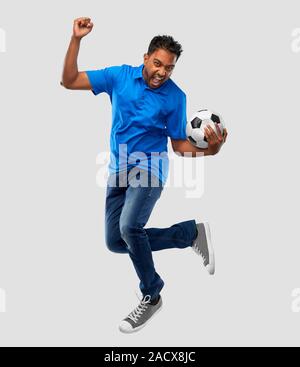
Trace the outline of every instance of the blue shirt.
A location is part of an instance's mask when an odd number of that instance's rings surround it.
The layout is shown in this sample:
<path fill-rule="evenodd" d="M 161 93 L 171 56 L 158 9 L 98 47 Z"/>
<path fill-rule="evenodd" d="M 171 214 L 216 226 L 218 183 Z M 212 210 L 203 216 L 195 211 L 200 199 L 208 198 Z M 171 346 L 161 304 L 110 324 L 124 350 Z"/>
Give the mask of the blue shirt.
<path fill-rule="evenodd" d="M 112 106 L 112 124 L 110 140 L 111 152 L 110 156 L 109 173 L 112 174 L 135 166 L 141 169 L 146 169 L 157 177 L 165 184 L 169 170 L 167 138 L 186 140 L 186 95 L 170 78 L 157 89 L 149 87 L 143 77 L 143 64 L 138 67 L 134 67 L 127 65 L 109 67 L 99 70 L 86 71 L 92 88 L 92 92 L 96 95 L 103 92 L 109 95 Z"/>

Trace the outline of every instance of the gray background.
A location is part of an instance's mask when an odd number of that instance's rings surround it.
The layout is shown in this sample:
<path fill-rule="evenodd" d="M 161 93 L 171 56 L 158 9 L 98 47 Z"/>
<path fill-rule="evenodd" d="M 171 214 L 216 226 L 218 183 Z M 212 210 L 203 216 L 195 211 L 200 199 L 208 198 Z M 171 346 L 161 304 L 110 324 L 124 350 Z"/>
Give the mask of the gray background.
<path fill-rule="evenodd" d="M 292 52 L 292 31 L 300 26 L 299 1 L 165 1 L 161 2 L 119 1 L 1 1 L 0 27 L 6 31 L 6 53 L 0 53 L 0 93 L 1 109 L 0 156 L 1 178 L 0 285 L 7 293 L 7 313 L 0 313 L 0 346 L 293 346 L 299 345 L 300 313 L 291 312 L 292 290 L 300 287 L 298 214 L 299 194 L 299 71 L 300 53 Z M 136 335 L 122 335 L 117 328 L 119 321 L 137 305 L 138 279 L 128 256 L 109 253 L 104 244 L 104 211 L 105 189 L 97 187 L 95 177 L 99 168 L 95 163 L 97 153 L 108 150 L 111 106 L 107 95 L 93 96 L 91 92 L 66 90 L 59 85 L 65 55 L 72 31 L 73 19 L 89 15 L 95 23 L 93 32 L 83 40 L 79 60 L 79 70 L 93 69 L 126 63 L 139 66 L 152 36 L 169 33 L 182 43 L 184 51 L 172 78 L 188 95 L 188 116 L 204 105 L 223 113 L 228 129 L 228 141 L 219 155 L 205 159 L 205 194 L 198 200 L 185 199 L 185 189 L 169 188 L 165 190 L 147 226 L 167 227 L 177 222 L 190 219 L 210 220 L 217 256 L 217 273 L 213 279 L 208 276 L 199 259 L 191 250 L 169 250 L 154 254 L 157 270 L 165 280 L 163 312 L 147 327 Z"/>

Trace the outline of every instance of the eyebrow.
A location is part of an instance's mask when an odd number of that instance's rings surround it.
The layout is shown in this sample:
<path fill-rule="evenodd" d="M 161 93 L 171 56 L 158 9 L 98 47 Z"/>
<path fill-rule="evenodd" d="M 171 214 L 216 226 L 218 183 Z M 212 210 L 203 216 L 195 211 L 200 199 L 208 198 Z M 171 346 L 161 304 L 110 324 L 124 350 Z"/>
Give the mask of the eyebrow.
<path fill-rule="evenodd" d="M 158 61 L 160 63 L 164 66 L 162 62 L 160 60 L 155 58 L 154 61 Z M 170 66 L 175 67 L 175 64 L 170 64 L 172 65 L 166 65 L 168 68 Z"/>

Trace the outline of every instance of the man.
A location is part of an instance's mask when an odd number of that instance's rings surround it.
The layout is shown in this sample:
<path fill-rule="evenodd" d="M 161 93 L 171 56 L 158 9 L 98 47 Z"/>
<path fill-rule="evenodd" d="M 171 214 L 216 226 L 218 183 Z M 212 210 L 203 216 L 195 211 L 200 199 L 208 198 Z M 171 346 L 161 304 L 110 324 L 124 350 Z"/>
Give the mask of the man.
<path fill-rule="evenodd" d="M 142 65 L 138 67 L 126 65 L 109 67 L 104 69 L 78 72 L 77 61 L 81 39 L 93 30 L 93 24 L 90 18 L 79 18 L 74 21 L 73 34 L 66 56 L 61 85 L 68 89 L 77 90 L 90 90 L 96 95 L 103 92 L 108 94 L 112 103 L 111 158 L 109 168 L 110 175 L 107 186 L 105 231 L 106 243 L 109 250 L 129 255 L 140 280 L 140 287 L 143 297 L 139 305 L 120 323 L 119 330 L 127 334 L 140 330 L 162 308 L 162 299 L 160 293 L 165 284 L 155 269 L 151 252 L 172 248 L 183 248 L 190 247 L 202 256 L 205 266 L 210 274 L 214 274 L 215 269 L 214 256 L 208 223 L 198 223 L 194 220 L 179 223 L 165 229 L 151 228 L 144 228 L 162 191 L 168 174 L 167 140 L 171 138 L 173 150 L 180 155 L 189 152 L 195 158 L 200 151 L 204 155 L 214 155 L 219 151 L 227 136 L 227 131 L 222 135 L 219 128 L 217 134 L 209 126 L 205 132 L 209 146 L 204 151 L 195 147 L 186 139 L 186 95 L 170 78 L 182 51 L 181 45 L 169 36 L 157 36 L 152 40 Z"/>

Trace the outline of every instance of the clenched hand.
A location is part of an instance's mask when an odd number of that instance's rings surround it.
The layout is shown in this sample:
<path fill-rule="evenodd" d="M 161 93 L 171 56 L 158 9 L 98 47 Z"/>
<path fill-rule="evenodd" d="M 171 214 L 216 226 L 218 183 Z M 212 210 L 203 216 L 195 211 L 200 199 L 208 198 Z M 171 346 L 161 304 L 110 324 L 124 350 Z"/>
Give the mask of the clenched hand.
<path fill-rule="evenodd" d="M 74 20 L 73 31 L 73 37 L 80 39 L 84 37 L 92 31 L 93 27 L 93 23 L 92 23 L 90 18 L 85 17 L 81 17 Z"/>

